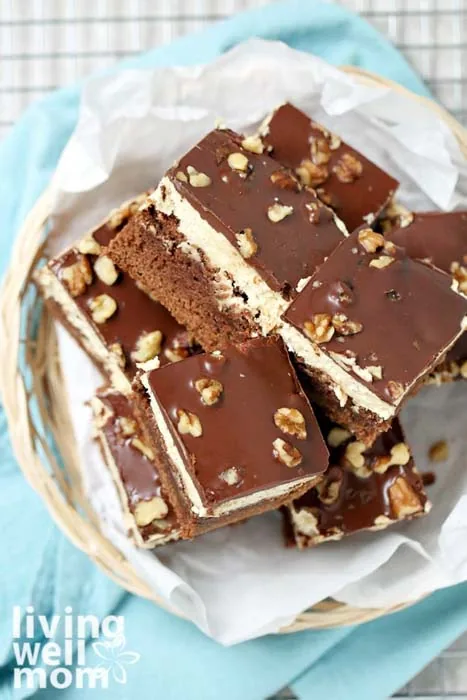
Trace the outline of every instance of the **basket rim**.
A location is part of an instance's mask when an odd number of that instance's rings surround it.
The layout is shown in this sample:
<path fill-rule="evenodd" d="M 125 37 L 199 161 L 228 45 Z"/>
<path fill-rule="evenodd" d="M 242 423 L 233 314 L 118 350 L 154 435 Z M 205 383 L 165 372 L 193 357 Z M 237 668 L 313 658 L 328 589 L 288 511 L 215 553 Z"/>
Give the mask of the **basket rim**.
<path fill-rule="evenodd" d="M 52 210 L 54 196 L 50 185 L 40 196 L 26 218 L 18 233 L 9 264 L 0 291 L 0 324 L 5 342 L 0 345 L 0 395 L 2 399 L 13 452 L 26 479 L 42 499 L 57 525 L 75 545 L 90 557 L 111 578 L 129 592 L 147 598 L 176 615 L 181 616 L 179 611 L 169 608 L 136 573 L 133 567 L 116 547 L 107 540 L 97 525 L 97 517 L 90 510 L 82 496 L 79 463 L 73 439 L 66 447 L 58 440 L 72 485 L 67 485 L 61 473 L 56 471 L 52 475 L 45 467 L 35 447 L 39 437 L 28 412 L 28 401 L 32 390 L 27 387 L 19 367 L 20 352 L 24 342 L 21 333 L 22 303 L 25 291 L 31 283 L 31 276 L 43 250 L 43 230 Z M 27 361 L 34 362 L 38 380 L 52 409 L 45 408 L 52 434 L 60 435 L 61 430 L 71 431 L 70 406 L 65 395 L 56 348 L 56 334 L 49 315 L 43 310 L 34 347 Z M 279 630 L 280 633 L 361 624 L 412 605 L 415 600 L 381 608 L 357 608 L 329 599 L 299 614 L 295 621 Z M 388 87 L 407 95 L 433 111 L 444 120 L 456 138 L 463 153 L 467 159 L 467 130 L 441 106 L 428 98 L 419 96 L 391 80 L 352 66 L 344 66 L 340 69 L 367 85 Z M 89 519 L 76 509 L 76 505 L 80 506 Z"/>

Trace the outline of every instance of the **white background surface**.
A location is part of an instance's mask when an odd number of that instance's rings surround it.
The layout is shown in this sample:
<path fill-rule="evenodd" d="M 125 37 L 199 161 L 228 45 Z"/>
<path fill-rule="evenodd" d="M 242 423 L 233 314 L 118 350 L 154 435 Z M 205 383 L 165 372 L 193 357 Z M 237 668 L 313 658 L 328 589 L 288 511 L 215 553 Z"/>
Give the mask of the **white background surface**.
<path fill-rule="evenodd" d="M 0 138 L 28 104 L 52 88 L 74 82 L 81 77 L 134 53 L 166 43 L 183 34 L 200 29 L 207 24 L 246 8 L 268 4 L 267 0 L 0 0 Z M 467 124 L 467 0 L 341 0 L 341 4 L 358 11 L 397 44 L 429 84 L 433 92 L 460 121 Z M 406 697 L 467 697 L 467 636 L 431 665 L 403 691 Z"/>

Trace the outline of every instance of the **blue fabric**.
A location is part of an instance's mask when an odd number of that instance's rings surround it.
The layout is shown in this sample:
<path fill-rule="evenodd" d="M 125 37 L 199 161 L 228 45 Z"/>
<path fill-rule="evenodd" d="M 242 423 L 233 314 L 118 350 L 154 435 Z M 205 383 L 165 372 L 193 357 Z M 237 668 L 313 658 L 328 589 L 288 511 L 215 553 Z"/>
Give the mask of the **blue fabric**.
<path fill-rule="evenodd" d="M 16 464 L 9 445 L 4 415 L 0 412 L 0 699 L 25 697 L 34 691 L 13 692 L 12 607 L 33 605 L 38 613 L 50 616 L 71 605 L 75 614 L 91 613 L 100 617 L 115 611 L 125 616 L 127 648 L 142 654 L 137 666 L 129 667 L 127 685 L 112 686 L 111 698 L 141 697 L 204 700 L 212 698 L 260 700 L 289 683 L 302 698 L 322 698 L 332 692 L 334 699 L 374 700 L 387 697 L 467 627 L 467 598 L 465 585 L 443 591 L 411 609 L 359 628 L 309 632 L 265 638 L 226 649 L 206 638 L 190 624 L 174 618 L 152 604 L 124 593 L 68 542 L 24 480 Z M 380 73 L 421 94 L 428 94 L 424 85 L 397 51 L 364 21 L 338 6 L 309 0 L 298 0 L 244 13 L 200 33 L 120 64 L 115 69 L 207 62 L 251 35 L 283 40 L 295 48 L 312 52 L 335 64 L 353 64 Z M 0 147 L 0 209 L 3 215 L 0 242 L 0 272 L 5 271 L 16 232 L 50 178 L 62 150 L 76 123 L 79 98 L 79 86 L 56 92 L 30 107 Z M 38 691 L 38 698 L 54 698 L 58 691 L 69 697 L 101 697 L 106 691 L 50 690 Z"/>

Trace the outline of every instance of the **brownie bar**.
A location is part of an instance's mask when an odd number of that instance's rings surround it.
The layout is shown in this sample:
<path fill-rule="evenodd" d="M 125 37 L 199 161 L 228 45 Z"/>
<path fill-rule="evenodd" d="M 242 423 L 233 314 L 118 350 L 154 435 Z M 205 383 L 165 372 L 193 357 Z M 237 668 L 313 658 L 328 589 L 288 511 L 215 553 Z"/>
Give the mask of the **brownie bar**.
<path fill-rule="evenodd" d="M 127 396 L 108 388 L 99 391 L 91 401 L 94 418 L 95 435 L 99 442 L 105 463 L 115 483 L 124 513 L 128 530 L 137 546 L 147 548 L 153 548 L 179 538 L 178 524 L 173 510 L 161 485 L 153 451 L 144 439 L 142 428 Z"/>
<path fill-rule="evenodd" d="M 314 187 L 322 201 L 331 206 L 346 225 L 350 232 L 362 224 L 371 225 L 390 199 L 397 188 L 399 183 L 360 153 L 347 144 L 338 136 L 316 122 L 291 104 L 285 104 L 276 109 L 260 128 L 260 136 L 265 144 L 270 148 L 275 159 L 286 166 L 295 170 L 303 184 Z"/>
<path fill-rule="evenodd" d="M 284 509 L 287 544 L 301 548 L 311 547 L 330 540 L 338 540 L 345 536 L 364 530 L 378 530 L 400 521 L 420 516 L 428 512 L 431 506 L 424 491 L 422 478 L 417 471 L 399 423 L 396 418 L 390 430 L 380 435 L 370 449 L 358 441 L 346 430 L 339 426 L 323 425 L 320 420 L 320 425 L 326 432 L 330 453 L 330 465 L 322 482 Z"/>
<path fill-rule="evenodd" d="M 140 400 L 154 448 L 160 459 L 160 475 L 176 508 L 183 536 L 190 537 L 196 534 L 210 522 L 217 527 L 276 508 L 307 490 L 320 479 L 328 464 L 328 453 L 311 407 L 299 384 L 282 341 L 273 337 L 266 339 L 255 339 L 237 348 L 232 347 L 209 354 L 194 356 L 179 363 L 145 373 L 141 378 L 145 391 Z"/>
<path fill-rule="evenodd" d="M 303 364 L 313 383 L 316 400 L 323 406 L 331 419 L 347 428 L 367 444 L 371 444 L 379 433 L 389 429 L 404 400 L 439 362 L 461 336 L 466 327 L 467 299 L 451 290 L 451 279 L 439 270 L 408 257 L 402 249 L 370 229 L 359 229 L 344 240 L 311 279 L 286 312 L 281 333 L 289 348 Z"/>
<path fill-rule="evenodd" d="M 78 243 L 53 259 L 36 273 L 35 280 L 53 314 L 71 333 L 118 390 L 128 393 L 139 362 L 147 361 L 158 355 L 161 364 L 177 361 L 199 350 L 192 338 L 175 320 L 164 307 L 149 296 L 126 274 L 117 269 L 109 258 L 103 253 L 103 249 L 118 232 L 133 216 L 147 195 L 143 195 L 115 211 L 97 228 L 83 237 Z"/>
<path fill-rule="evenodd" d="M 456 211 L 451 213 L 431 212 L 414 214 L 408 225 L 391 227 L 386 226 L 387 237 L 395 243 L 405 248 L 407 252 L 412 258 L 421 259 L 432 264 L 452 276 L 453 282 L 456 290 L 467 296 L 467 211 Z M 464 334 L 448 353 L 445 359 L 430 375 L 427 381 L 437 384 L 461 378 L 467 378 L 467 334 Z"/>
<path fill-rule="evenodd" d="M 312 190 L 303 188 L 296 177 L 264 152 L 260 141 L 242 137 L 228 130 L 216 130 L 210 133 L 172 168 L 167 173 L 143 210 L 114 238 L 109 247 L 109 254 L 113 261 L 142 283 L 192 332 L 196 329 L 197 337 L 206 350 L 219 349 L 233 342 L 241 342 L 255 334 L 267 334 L 274 329 L 280 316 L 305 281 L 333 250 L 346 232 L 331 210 L 322 204 Z"/>

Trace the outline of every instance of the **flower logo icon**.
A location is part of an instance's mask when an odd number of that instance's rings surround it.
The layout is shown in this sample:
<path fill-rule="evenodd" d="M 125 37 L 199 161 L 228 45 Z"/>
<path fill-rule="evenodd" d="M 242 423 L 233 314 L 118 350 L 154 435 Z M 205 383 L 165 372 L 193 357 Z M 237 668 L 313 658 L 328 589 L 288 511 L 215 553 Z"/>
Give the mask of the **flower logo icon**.
<path fill-rule="evenodd" d="M 115 681 L 120 684 L 125 684 L 127 680 L 127 671 L 125 666 L 134 664 L 138 662 L 140 658 L 140 654 L 132 651 L 124 651 L 126 643 L 124 635 L 118 635 L 109 641 L 97 642 L 92 643 L 92 647 L 97 656 L 104 660 L 95 667 L 101 669 L 109 673 L 111 672 Z"/>

